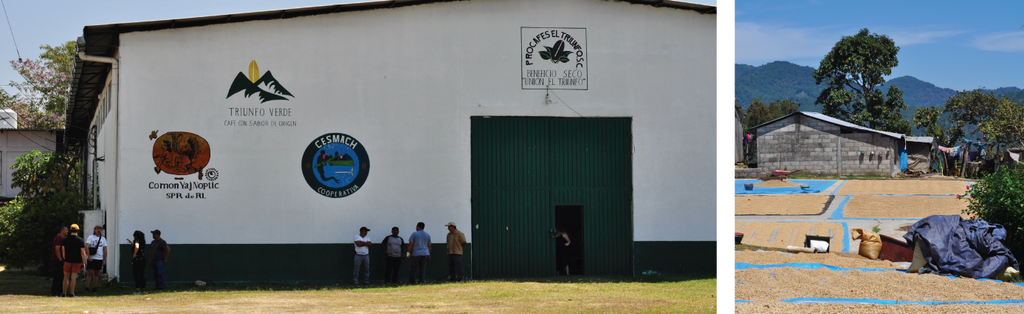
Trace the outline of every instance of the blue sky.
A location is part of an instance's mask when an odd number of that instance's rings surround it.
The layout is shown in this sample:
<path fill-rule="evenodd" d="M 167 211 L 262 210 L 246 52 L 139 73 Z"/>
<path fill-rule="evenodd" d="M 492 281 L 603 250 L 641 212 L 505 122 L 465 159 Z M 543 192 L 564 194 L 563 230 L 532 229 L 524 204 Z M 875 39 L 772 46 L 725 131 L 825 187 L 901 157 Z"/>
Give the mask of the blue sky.
<path fill-rule="evenodd" d="M 3 0 L 9 19 L 2 16 L 0 37 L 0 87 L 13 94 L 17 91 L 12 87 L 7 86 L 11 80 L 18 82 L 24 81 L 10 65 L 8 61 L 18 59 L 18 50 L 22 58 L 37 59 L 40 53 L 39 46 L 45 44 L 54 45 L 80 37 L 84 26 L 117 23 L 192 17 L 313 6 L 366 1 L 344 0 L 290 0 L 286 1 L 256 0 L 186 0 L 164 1 L 112 0 Z M 687 0 L 691 2 L 715 5 L 718 0 Z M 11 28 L 14 36 L 12 41 Z"/>
<path fill-rule="evenodd" d="M 956 1 L 823 1 L 813 0 L 791 1 L 765 1 L 735 0 L 736 24 L 735 36 L 736 52 L 736 63 L 759 65 L 780 60 L 817 68 L 821 60 L 841 37 L 854 35 L 862 28 L 891 37 L 900 48 L 898 55 L 899 65 L 893 69 L 892 78 L 909 75 L 938 86 L 958 90 L 1014 86 L 1024 88 L 1024 16 L 1024 1 L 988 1 L 984 2 Z"/>

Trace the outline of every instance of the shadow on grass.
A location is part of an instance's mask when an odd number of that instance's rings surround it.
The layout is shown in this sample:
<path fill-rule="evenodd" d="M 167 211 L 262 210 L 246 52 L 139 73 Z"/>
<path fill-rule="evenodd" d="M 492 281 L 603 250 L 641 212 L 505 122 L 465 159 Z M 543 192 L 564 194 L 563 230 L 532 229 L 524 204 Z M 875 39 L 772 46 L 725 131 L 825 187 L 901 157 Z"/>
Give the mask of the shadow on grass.
<path fill-rule="evenodd" d="M 14 269 L 8 268 L 4 265 L 0 265 L 0 295 L 20 295 L 43 296 L 49 296 L 52 282 L 52 278 L 48 276 L 43 276 L 37 271 L 35 267 L 26 267 L 23 269 Z M 85 293 L 84 273 L 78 277 L 75 292 L 76 296 L 88 296 L 93 295 L 97 296 L 130 294 L 134 289 L 122 287 L 114 283 L 108 283 L 102 282 L 98 285 L 99 293 Z"/>
<path fill-rule="evenodd" d="M 413 287 L 413 285 L 373 283 L 365 285 L 315 283 L 245 282 L 234 282 L 226 283 L 208 282 L 206 286 L 197 286 L 190 284 L 168 284 L 167 289 L 158 291 L 152 289 L 152 282 L 146 290 L 147 293 L 174 292 L 238 291 L 288 291 L 384 289 L 404 287 Z M 498 278 L 479 280 L 468 280 L 462 283 L 450 283 L 443 281 L 429 281 L 423 286 L 435 286 L 495 282 L 571 283 L 665 283 L 707 280 L 714 280 L 716 276 L 665 276 L 656 275 L 635 277 L 617 276 L 568 276 L 521 278 Z M 0 295 L 16 295 L 49 296 L 51 281 L 51 277 L 41 276 L 31 267 L 23 270 L 15 269 L 0 269 Z M 100 283 L 98 293 L 84 293 L 85 282 L 81 281 L 84 276 L 80 276 L 75 293 L 79 297 L 130 295 L 135 291 L 131 283 L 119 283 L 115 281 Z"/>

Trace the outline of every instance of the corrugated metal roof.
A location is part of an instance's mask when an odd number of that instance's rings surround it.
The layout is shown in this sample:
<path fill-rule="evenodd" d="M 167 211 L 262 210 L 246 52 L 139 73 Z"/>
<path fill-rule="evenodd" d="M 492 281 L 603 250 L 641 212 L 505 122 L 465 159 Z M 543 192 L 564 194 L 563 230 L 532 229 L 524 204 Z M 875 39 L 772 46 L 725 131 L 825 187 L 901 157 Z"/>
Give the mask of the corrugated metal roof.
<path fill-rule="evenodd" d="M 867 132 L 876 133 L 899 139 L 905 137 L 904 135 L 896 133 L 882 131 L 858 125 L 848 122 L 816 112 L 807 112 L 802 111 L 796 112 L 784 116 L 761 124 L 751 128 L 755 130 L 763 126 L 770 124 L 797 114 L 801 114 L 813 118 L 848 128 L 856 129 Z"/>
<path fill-rule="evenodd" d="M 906 139 L 908 142 L 929 143 L 933 143 L 935 138 L 931 137 L 917 137 L 907 136 Z"/>

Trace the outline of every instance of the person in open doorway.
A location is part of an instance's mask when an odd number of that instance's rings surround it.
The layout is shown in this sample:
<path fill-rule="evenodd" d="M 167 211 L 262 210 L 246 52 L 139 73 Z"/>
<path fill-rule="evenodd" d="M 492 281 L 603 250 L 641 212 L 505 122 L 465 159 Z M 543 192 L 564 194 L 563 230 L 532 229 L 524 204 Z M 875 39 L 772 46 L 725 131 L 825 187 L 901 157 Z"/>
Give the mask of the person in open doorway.
<path fill-rule="evenodd" d="M 84 240 L 77 236 L 80 227 L 76 224 L 72 224 L 69 229 L 69 235 L 62 240 L 62 256 L 64 261 L 63 270 L 64 281 L 62 286 L 63 288 L 62 294 L 67 297 L 76 297 L 74 293 L 78 276 L 82 269 L 83 263 L 86 259 L 86 253 Z"/>
<path fill-rule="evenodd" d="M 51 273 L 52 277 L 51 290 L 51 296 L 61 296 L 63 293 L 62 289 L 64 277 L 63 274 L 63 263 L 64 263 L 62 251 L 62 244 L 64 239 L 68 234 L 68 229 L 65 225 L 58 228 L 58 235 L 55 236 L 52 242 L 51 255 Z"/>
<path fill-rule="evenodd" d="M 355 285 L 359 284 L 358 276 L 360 272 L 364 273 L 363 280 L 363 284 L 369 284 L 370 267 L 368 253 L 369 255 L 369 248 L 372 244 L 367 234 L 371 230 L 364 226 L 359 229 L 359 234 L 354 238 L 355 250 L 353 273 L 352 278 L 354 286 Z"/>
<path fill-rule="evenodd" d="M 407 255 L 410 259 L 410 270 L 409 283 L 414 284 L 418 283 L 422 285 L 425 281 L 426 262 L 430 260 L 431 248 L 431 239 L 429 234 L 424 231 L 425 225 L 422 221 L 416 225 L 416 232 L 412 233 L 409 240 Z"/>
<path fill-rule="evenodd" d="M 449 271 L 448 281 L 461 282 L 463 279 L 463 265 L 462 261 L 463 251 L 462 247 L 467 243 L 464 233 L 458 230 L 454 222 L 450 222 L 444 226 L 446 226 L 449 232 L 447 235 L 447 259 Z"/>
<path fill-rule="evenodd" d="M 391 229 L 392 234 L 385 237 L 382 241 L 382 249 L 384 250 L 386 262 L 384 273 L 384 280 L 385 284 L 391 283 L 394 284 L 398 283 L 398 275 L 402 261 L 402 259 L 405 254 L 405 242 L 403 238 L 399 236 L 399 228 L 396 226 Z"/>
<path fill-rule="evenodd" d="M 103 227 L 97 224 L 94 228 L 94 233 L 89 236 L 85 242 L 86 248 L 89 254 L 88 260 L 86 266 L 87 273 L 86 282 L 86 292 L 98 293 L 98 287 L 99 275 L 102 269 L 106 265 L 107 247 L 107 240 L 102 235 Z"/>
<path fill-rule="evenodd" d="M 556 231 L 552 236 L 556 241 L 556 257 L 557 273 L 562 273 L 564 270 L 564 275 L 569 275 L 569 269 L 568 264 L 569 256 L 568 247 L 572 242 L 562 226 L 556 226 Z"/>
<path fill-rule="evenodd" d="M 151 244 L 150 262 L 153 267 L 153 270 L 156 290 L 162 290 L 166 288 L 165 267 L 171 250 L 166 241 L 161 236 L 161 231 L 157 229 L 150 232 L 154 238 Z"/>

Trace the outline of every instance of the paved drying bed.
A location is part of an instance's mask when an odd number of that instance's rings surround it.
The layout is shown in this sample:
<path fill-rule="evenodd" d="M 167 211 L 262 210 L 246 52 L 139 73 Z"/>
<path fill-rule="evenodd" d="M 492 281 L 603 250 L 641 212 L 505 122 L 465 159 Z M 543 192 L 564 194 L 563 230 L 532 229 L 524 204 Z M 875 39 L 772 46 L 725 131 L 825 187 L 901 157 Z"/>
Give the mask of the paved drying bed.
<path fill-rule="evenodd" d="M 736 271 L 736 300 L 763 301 L 774 301 L 795 298 L 832 298 L 871 299 L 909 301 L 985 301 L 1020 300 L 1024 292 L 1024 288 L 1009 283 L 945 277 L 932 274 L 910 274 L 899 271 L 862 271 L 858 270 L 838 271 L 823 269 L 804 269 L 789 267 L 763 269 L 750 268 Z M 1024 309 L 1019 307 L 1012 307 L 1007 310 L 1020 311 Z"/>
<path fill-rule="evenodd" d="M 805 222 L 735 222 L 735 232 L 745 233 L 741 244 L 753 245 L 765 247 L 784 248 L 791 246 L 803 247 L 804 240 L 806 235 L 831 236 L 830 247 L 829 251 L 841 252 L 845 249 L 843 241 L 847 235 L 843 224 L 822 222 L 813 223 Z"/>
<path fill-rule="evenodd" d="M 799 253 L 769 252 L 743 251 L 735 253 L 735 262 L 739 263 L 760 264 L 816 263 L 846 268 L 872 268 L 903 269 L 903 267 L 890 261 L 882 260 L 871 260 L 858 255 L 846 253 Z"/>
<path fill-rule="evenodd" d="M 838 190 L 835 194 L 840 195 L 945 195 L 964 194 L 966 191 L 966 184 L 964 180 L 946 179 L 941 180 L 935 179 L 929 180 L 850 180 L 845 182 Z"/>
<path fill-rule="evenodd" d="M 967 208 L 968 202 L 966 198 L 926 196 L 892 196 L 870 195 L 857 195 L 851 197 L 843 208 L 843 217 L 906 219 L 919 219 L 934 215 L 960 215 L 965 218 L 970 217 L 961 213 Z"/>
<path fill-rule="evenodd" d="M 781 195 L 775 196 L 755 195 L 735 196 L 735 215 L 815 215 L 823 213 L 830 198 L 828 195 Z"/>

